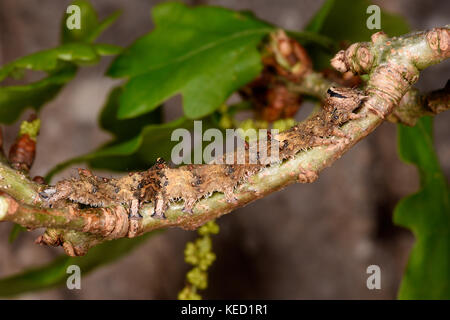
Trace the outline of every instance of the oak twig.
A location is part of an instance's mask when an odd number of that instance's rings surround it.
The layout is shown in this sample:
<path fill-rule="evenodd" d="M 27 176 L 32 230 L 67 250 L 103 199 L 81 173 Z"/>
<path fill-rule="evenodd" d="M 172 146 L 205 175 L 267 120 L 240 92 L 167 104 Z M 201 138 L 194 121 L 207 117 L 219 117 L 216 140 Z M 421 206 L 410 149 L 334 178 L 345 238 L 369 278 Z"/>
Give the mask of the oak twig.
<path fill-rule="evenodd" d="M 411 89 L 404 95 L 397 108 L 388 116 L 387 120 L 397 123 L 401 123 L 410 126 L 414 126 L 419 118 L 423 116 L 433 116 L 450 109 L 450 80 L 446 83 L 446 87 L 440 90 L 434 91 L 428 94 L 422 94 L 416 89 Z"/>

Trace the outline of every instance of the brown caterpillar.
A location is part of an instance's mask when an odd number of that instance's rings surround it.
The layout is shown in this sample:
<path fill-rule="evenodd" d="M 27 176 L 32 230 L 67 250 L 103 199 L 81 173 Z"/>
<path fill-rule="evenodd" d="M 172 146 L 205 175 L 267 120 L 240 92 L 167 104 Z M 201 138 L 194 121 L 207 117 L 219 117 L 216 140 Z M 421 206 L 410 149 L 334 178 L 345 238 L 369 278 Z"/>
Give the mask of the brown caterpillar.
<path fill-rule="evenodd" d="M 144 203 L 151 202 L 155 205 L 154 217 L 164 218 L 164 213 L 170 201 L 184 201 L 184 212 L 191 212 L 197 201 L 216 192 L 220 192 L 224 194 L 227 201 L 235 201 L 234 190 L 240 184 L 246 181 L 248 177 L 255 174 L 267 165 L 259 162 L 255 164 L 222 164 L 187 165 L 176 168 L 171 168 L 159 159 L 154 166 L 145 171 L 131 173 L 119 179 L 108 179 L 95 176 L 89 170 L 79 169 L 79 177 L 60 181 L 54 186 L 46 189 L 39 194 L 50 206 L 59 205 L 64 205 L 65 199 L 81 204 L 97 207 L 105 207 L 118 204 L 125 204 L 129 206 L 131 217 L 137 217 L 140 206 Z M 327 92 L 327 96 L 323 109 L 313 117 L 274 137 L 279 143 L 279 159 L 284 160 L 292 157 L 299 152 L 315 146 L 335 143 L 335 137 L 345 138 L 338 126 L 360 116 L 354 112 L 365 98 L 362 92 L 353 89 L 332 87 Z M 246 150 L 243 156 L 248 160 L 250 151 Z M 268 140 L 269 151 L 273 140 Z M 235 159 L 241 155 L 235 153 Z"/>

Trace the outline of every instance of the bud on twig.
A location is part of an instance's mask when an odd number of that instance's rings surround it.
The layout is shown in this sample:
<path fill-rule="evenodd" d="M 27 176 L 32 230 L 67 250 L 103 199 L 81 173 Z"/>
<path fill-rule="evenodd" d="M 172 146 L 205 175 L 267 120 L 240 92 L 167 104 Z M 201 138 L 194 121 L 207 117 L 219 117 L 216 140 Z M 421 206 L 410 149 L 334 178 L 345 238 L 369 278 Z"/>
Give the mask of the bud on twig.
<path fill-rule="evenodd" d="M 279 30 L 271 35 L 271 41 L 269 50 L 273 53 L 276 61 L 276 68 L 278 73 L 292 81 L 297 82 L 301 80 L 307 73 L 312 71 L 312 62 L 306 51 L 296 40 L 289 38 L 283 30 Z"/>
<path fill-rule="evenodd" d="M 30 169 L 34 161 L 36 150 L 36 139 L 39 132 L 40 126 L 40 120 L 33 116 L 32 116 L 29 121 L 23 121 L 21 125 L 18 137 L 14 144 L 11 146 L 9 154 L 9 159 L 12 167 L 18 170 L 28 172 Z"/>

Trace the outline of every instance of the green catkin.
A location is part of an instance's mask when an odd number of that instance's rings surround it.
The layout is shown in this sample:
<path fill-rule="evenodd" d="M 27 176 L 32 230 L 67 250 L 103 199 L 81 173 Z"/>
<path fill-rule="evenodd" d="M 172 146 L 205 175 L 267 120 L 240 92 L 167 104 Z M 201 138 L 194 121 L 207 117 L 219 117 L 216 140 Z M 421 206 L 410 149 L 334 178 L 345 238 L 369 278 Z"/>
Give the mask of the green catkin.
<path fill-rule="evenodd" d="M 184 252 L 185 262 L 193 266 L 193 268 L 186 274 L 186 286 L 179 292 L 178 297 L 179 300 L 201 300 L 202 298 L 198 291 L 199 290 L 205 290 L 208 285 L 208 269 L 216 259 L 216 256 L 212 250 L 212 245 L 211 234 L 219 234 L 219 227 L 215 221 L 209 221 L 197 230 L 199 237 L 194 241 L 187 242 Z M 251 119 L 250 119 L 241 122 L 239 126 L 242 130 L 268 128 L 268 123 L 264 121 L 258 121 Z M 273 124 L 273 129 L 277 129 L 281 132 L 286 130 L 295 125 L 296 121 L 292 118 L 276 120 Z"/>
<path fill-rule="evenodd" d="M 179 300 L 201 300 L 201 295 L 196 291 L 206 289 L 208 285 L 208 269 L 216 259 L 216 255 L 212 251 L 212 244 L 211 235 L 219 233 L 219 227 L 215 221 L 210 221 L 198 229 L 199 237 L 193 242 L 187 242 L 184 253 L 186 263 L 190 264 L 194 267 L 187 273 L 186 277 L 187 285 L 179 292 L 178 297 Z"/>
<path fill-rule="evenodd" d="M 266 129 L 269 127 L 269 123 L 267 121 L 261 120 L 249 119 L 247 119 L 240 122 L 238 127 L 245 131 L 249 129 Z"/>
<path fill-rule="evenodd" d="M 248 119 L 241 122 L 240 121 L 238 128 L 241 129 L 238 133 L 240 136 L 248 142 L 258 139 L 258 135 L 256 131 L 259 129 L 268 129 L 270 123 L 260 120 Z"/>
<path fill-rule="evenodd" d="M 37 135 L 39 134 L 40 126 L 41 122 L 40 119 L 36 119 L 30 122 L 28 121 L 23 121 L 20 126 L 19 135 L 20 136 L 27 134 L 32 140 L 36 141 Z"/>
<path fill-rule="evenodd" d="M 227 105 L 226 104 L 222 104 L 218 109 L 217 111 L 219 115 L 219 122 L 218 124 L 220 129 L 229 129 L 234 127 L 234 120 L 232 116 L 229 112 L 229 109 Z"/>
<path fill-rule="evenodd" d="M 229 129 L 234 127 L 233 120 L 233 119 L 230 115 L 226 114 L 222 114 L 219 121 L 219 127 L 222 129 Z"/>
<path fill-rule="evenodd" d="M 287 130 L 295 125 L 296 123 L 295 119 L 291 118 L 287 118 L 285 119 L 280 119 L 273 122 L 272 128 L 275 129 L 279 130 L 279 132 L 282 132 Z"/>

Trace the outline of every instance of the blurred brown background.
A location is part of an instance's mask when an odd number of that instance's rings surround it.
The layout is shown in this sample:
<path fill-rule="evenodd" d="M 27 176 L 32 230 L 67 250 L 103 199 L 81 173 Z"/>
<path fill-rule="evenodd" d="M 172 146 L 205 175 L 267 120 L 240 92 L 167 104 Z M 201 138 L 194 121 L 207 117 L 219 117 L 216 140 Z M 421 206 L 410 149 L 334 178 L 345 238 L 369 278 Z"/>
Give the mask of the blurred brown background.
<path fill-rule="evenodd" d="M 213 239 L 217 259 L 210 272 L 209 288 L 204 294 L 204 298 L 318 299 L 391 299 L 395 296 L 413 239 L 409 232 L 391 225 L 391 215 L 397 200 L 417 189 L 418 179 L 415 169 L 400 162 L 396 153 L 396 125 L 387 123 L 345 155 L 332 167 L 324 171 L 316 183 L 309 185 L 295 185 L 218 219 L 222 232 Z M 196 236 L 193 232 L 171 229 L 152 238 L 121 260 L 101 268 L 82 278 L 82 290 L 71 291 L 63 288 L 22 295 L 18 298 L 39 299 L 108 299 L 173 299 L 184 285 L 184 277 L 188 267 L 183 260 L 183 252 L 186 241 Z M 107 57 L 98 65 L 83 69 L 58 97 L 44 108 L 36 161 L 32 173 L 41 175 L 61 161 L 92 150 L 108 139 L 108 135 L 97 128 L 96 118 L 110 88 L 118 82 L 102 76 L 112 59 Z M 57 45 L 59 37 L 60 18 L 71 1 L 49 0 L 0 0 L 0 65 L 22 56 Z M 150 8 L 160 1 L 138 0 L 91 0 L 102 18 L 121 8 L 123 15 L 101 37 L 98 41 L 125 46 L 151 29 Z M 216 4 L 235 9 L 251 9 L 259 17 L 285 28 L 300 30 L 323 2 L 310 0 L 241 0 L 199 1 L 191 0 L 191 4 Z M 0 277 L 11 275 L 27 268 L 48 262 L 61 253 L 60 249 L 41 247 L 32 244 L 37 232 L 23 234 L 12 245 L 7 242 L 11 224 L 0 224 Z M 376 1 L 382 7 L 405 16 L 413 29 L 419 30 L 449 24 L 450 2 L 440 0 Z M 436 117 L 436 145 L 445 173 L 450 177 L 450 148 L 448 144 L 450 112 Z M 424 71 L 418 86 L 425 91 L 443 87 L 449 75 L 450 66 L 447 62 Z M 382 274 L 382 290 L 366 289 L 366 267 L 372 264 L 380 265 Z M 17 125 L 6 129 L 6 138 L 10 143 L 17 132 Z M 169 105 L 173 112 L 180 112 L 180 99 L 172 99 Z M 74 170 L 67 170 L 56 179 L 73 174 Z"/>

